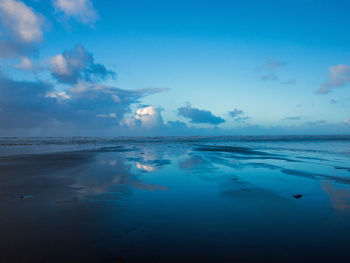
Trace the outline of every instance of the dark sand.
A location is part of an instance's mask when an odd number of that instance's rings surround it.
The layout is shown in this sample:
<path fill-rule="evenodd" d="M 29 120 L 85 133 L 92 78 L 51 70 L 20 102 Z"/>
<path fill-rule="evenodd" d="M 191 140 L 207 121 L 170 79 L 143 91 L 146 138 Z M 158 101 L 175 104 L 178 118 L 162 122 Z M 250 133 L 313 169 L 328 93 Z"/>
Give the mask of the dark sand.
<path fill-rule="evenodd" d="M 299 143 L 277 146 L 273 143 L 236 145 L 229 141 L 217 146 L 213 143 L 191 142 L 165 142 L 149 143 L 145 140 L 70 152 L 39 154 L 26 154 L 0 157 L 0 262 L 350 262 L 350 167 L 349 156 L 333 145 L 334 151 L 329 151 L 328 144 L 303 146 Z"/>

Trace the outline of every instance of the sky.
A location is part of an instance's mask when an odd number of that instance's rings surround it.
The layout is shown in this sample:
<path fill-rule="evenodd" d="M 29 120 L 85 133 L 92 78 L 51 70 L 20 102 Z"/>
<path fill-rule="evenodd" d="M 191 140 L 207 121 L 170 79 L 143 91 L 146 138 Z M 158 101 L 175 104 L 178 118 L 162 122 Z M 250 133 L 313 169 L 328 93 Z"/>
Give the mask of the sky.
<path fill-rule="evenodd" d="M 307 0 L 181 1 L 55 0 L 0 0 L 0 136 L 129 136 L 140 135 L 149 136 L 172 135 L 279 135 L 350 134 L 350 26 L 350 1 Z"/>

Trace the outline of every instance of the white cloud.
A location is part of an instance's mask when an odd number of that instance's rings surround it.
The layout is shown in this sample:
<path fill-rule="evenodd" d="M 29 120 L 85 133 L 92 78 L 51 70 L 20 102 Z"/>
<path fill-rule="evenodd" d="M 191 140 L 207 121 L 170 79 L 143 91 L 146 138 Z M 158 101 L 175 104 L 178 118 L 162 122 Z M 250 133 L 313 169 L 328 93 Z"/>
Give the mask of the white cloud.
<path fill-rule="evenodd" d="M 60 101 L 65 100 L 67 100 L 71 98 L 70 95 L 69 96 L 66 92 L 62 92 L 50 91 L 52 92 L 48 92 L 45 96 L 47 98 L 54 98 Z"/>
<path fill-rule="evenodd" d="M 51 67 L 51 71 L 55 74 L 60 75 L 70 75 L 70 72 L 68 68 L 68 63 L 66 59 L 62 54 L 59 54 L 49 59 L 49 63 Z"/>
<path fill-rule="evenodd" d="M 73 48 L 50 58 L 48 61 L 51 73 L 56 79 L 59 82 L 67 84 L 76 84 L 80 80 L 82 80 L 94 82 L 100 80 L 104 80 L 110 77 L 115 77 L 115 72 L 107 69 L 104 65 L 95 63 L 94 60 L 93 55 L 86 50 L 82 45 L 77 45 Z"/>
<path fill-rule="evenodd" d="M 29 7 L 21 1 L 13 0 L 0 0 L 0 14 L 3 25 L 8 29 L 15 39 L 25 43 L 31 43 L 41 41 L 43 36 L 42 28 L 43 20 L 40 14 L 36 13 L 33 9 Z"/>
<path fill-rule="evenodd" d="M 74 86 L 69 88 L 69 92 L 76 95 L 82 94 L 95 92 L 101 89 L 101 85 L 91 83 L 87 82 L 79 82 Z"/>
<path fill-rule="evenodd" d="M 117 118 L 117 115 L 114 113 L 110 113 L 108 114 L 97 114 L 96 116 L 100 118 Z"/>
<path fill-rule="evenodd" d="M 130 112 L 131 105 L 140 103 L 141 99 L 149 95 L 164 91 L 165 90 L 155 88 L 135 90 L 126 90 L 114 87 L 98 85 L 89 85 L 82 87 L 78 93 L 70 89 L 61 89 L 57 90 L 54 85 L 39 80 L 31 81 L 14 80 L 7 78 L 4 74 L 0 74 L 0 130 L 6 130 L 10 132 L 11 129 L 30 129 L 34 128 L 51 130 L 55 126 L 55 133 L 59 129 L 64 133 L 69 134 L 69 131 L 80 130 L 84 133 L 87 129 L 91 131 L 98 130 L 111 134 L 111 128 L 115 129 L 119 127 L 119 123 L 125 114 Z M 121 99 L 117 104 L 111 96 L 116 95 Z M 106 114 L 102 116 L 97 114 Z"/>
<path fill-rule="evenodd" d="M 22 56 L 21 61 L 19 64 L 15 65 L 16 68 L 26 70 L 33 71 L 35 68 L 31 60 L 29 60 L 31 59 L 27 57 L 23 57 Z"/>
<path fill-rule="evenodd" d="M 348 83 L 350 83 L 350 66 L 342 64 L 338 64 L 340 65 L 329 67 L 329 80 L 321 85 L 321 86 L 317 92 L 317 93 L 321 94 L 325 94 L 329 93 L 332 89 L 339 87 L 345 86 Z"/>
<path fill-rule="evenodd" d="M 55 0 L 54 5 L 55 9 L 59 12 L 63 12 L 67 17 L 73 17 L 77 19 L 79 21 L 86 24 L 92 24 L 97 20 L 98 16 L 98 14 L 90 0 Z"/>
<path fill-rule="evenodd" d="M 141 127 L 148 129 L 152 129 L 157 128 L 164 126 L 164 123 L 161 114 L 161 109 L 157 107 L 153 106 L 146 106 L 148 107 L 141 108 L 137 110 L 135 115 L 133 118 L 125 119 L 121 120 L 121 125 L 125 127 L 129 127 L 129 128 L 138 126 Z"/>
<path fill-rule="evenodd" d="M 133 118 L 127 118 L 123 119 L 120 123 L 120 125 L 123 127 L 129 128 L 132 128 L 136 126 L 136 120 Z"/>
<path fill-rule="evenodd" d="M 112 99 L 117 103 L 120 103 L 121 101 L 120 97 L 116 95 L 112 95 Z"/>
<path fill-rule="evenodd" d="M 345 118 L 343 122 L 347 124 L 350 124 L 350 118 Z"/>
<path fill-rule="evenodd" d="M 149 107 L 142 108 L 137 110 L 136 112 L 135 119 L 139 120 L 141 122 L 141 126 L 147 128 L 154 128 L 163 125 L 163 120 L 161 114 L 161 109 L 154 106 L 147 106 Z"/>

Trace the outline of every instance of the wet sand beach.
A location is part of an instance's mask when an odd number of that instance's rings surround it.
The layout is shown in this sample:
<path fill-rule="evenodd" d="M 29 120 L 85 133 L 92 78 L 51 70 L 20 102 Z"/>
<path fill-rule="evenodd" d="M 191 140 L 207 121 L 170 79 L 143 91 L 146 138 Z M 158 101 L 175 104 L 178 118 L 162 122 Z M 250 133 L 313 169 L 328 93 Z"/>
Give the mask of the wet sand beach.
<path fill-rule="evenodd" d="M 55 139 L 1 139 L 0 162 L 0 262 L 350 262 L 348 248 L 350 241 L 350 143 L 347 137 L 338 139 L 294 139 L 259 140 L 192 138 L 148 138 L 131 140 L 93 139 L 59 139 L 55 145 Z"/>

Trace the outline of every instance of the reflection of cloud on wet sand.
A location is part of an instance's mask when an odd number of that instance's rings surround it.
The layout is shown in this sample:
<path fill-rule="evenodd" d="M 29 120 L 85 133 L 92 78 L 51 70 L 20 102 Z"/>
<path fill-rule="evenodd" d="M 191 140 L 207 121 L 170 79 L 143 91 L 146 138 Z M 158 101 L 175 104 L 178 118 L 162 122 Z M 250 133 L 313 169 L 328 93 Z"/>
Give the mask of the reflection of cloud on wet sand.
<path fill-rule="evenodd" d="M 170 164 L 172 164 L 170 160 L 164 158 L 164 151 L 153 149 L 148 148 L 150 147 L 144 147 L 142 150 L 141 155 L 137 156 L 135 156 L 132 158 L 128 158 L 128 160 L 135 162 L 135 165 L 137 169 L 143 172 L 153 172 L 157 171 Z"/>
<path fill-rule="evenodd" d="M 121 156 L 116 155 L 112 158 L 98 162 L 80 172 L 78 177 L 76 177 L 75 183 L 69 186 L 76 192 L 80 198 L 85 198 L 89 196 L 111 194 L 118 196 L 123 193 L 123 195 L 130 193 L 131 189 L 134 188 L 150 191 L 159 190 L 166 191 L 167 187 L 142 182 L 137 176 L 131 172 L 131 165 L 128 165 Z M 139 163 L 139 167 L 148 171 L 153 171 L 153 166 L 143 165 Z"/>
<path fill-rule="evenodd" d="M 321 181 L 321 186 L 323 190 L 329 197 L 332 205 L 334 209 L 342 211 L 349 210 L 350 208 L 350 190 L 346 189 L 339 189 L 334 187 L 331 182 L 327 181 Z"/>
<path fill-rule="evenodd" d="M 200 165 L 202 165 L 207 162 L 200 156 L 196 155 L 188 158 L 179 162 L 179 167 L 182 169 L 187 170 L 191 170 L 195 168 Z"/>
<path fill-rule="evenodd" d="M 147 183 L 147 184 L 141 181 L 137 180 L 136 180 L 131 183 L 135 188 L 136 188 L 140 190 L 154 191 L 156 190 L 167 191 L 168 189 L 168 187 L 160 185 L 152 184 Z"/>
<path fill-rule="evenodd" d="M 138 162 L 136 164 L 137 169 L 147 172 L 153 172 L 157 170 L 156 167 L 154 167 L 150 165 L 142 164 Z"/>
<path fill-rule="evenodd" d="M 115 160 L 111 160 L 109 163 L 110 166 L 115 166 L 116 165 L 116 161 Z"/>

